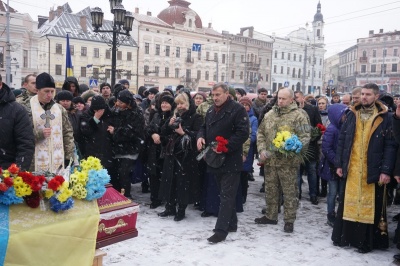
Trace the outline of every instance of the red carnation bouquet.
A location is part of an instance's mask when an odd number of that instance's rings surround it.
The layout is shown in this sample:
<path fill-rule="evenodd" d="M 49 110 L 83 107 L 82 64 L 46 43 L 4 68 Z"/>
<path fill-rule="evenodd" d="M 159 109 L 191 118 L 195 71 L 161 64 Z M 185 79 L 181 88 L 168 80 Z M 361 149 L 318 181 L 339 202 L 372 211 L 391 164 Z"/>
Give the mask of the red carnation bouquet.
<path fill-rule="evenodd" d="M 311 129 L 311 139 L 312 141 L 317 139 L 325 133 L 326 129 L 326 128 L 323 124 L 319 123 L 315 127 Z"/>
<path fill-rule="evenodd" d="M 216 146 L 216 151 L 219 152 L 226 153 L 228 152 L 228 148 L 225 146 L 228 144 L 228 140 L 221 136 L 217 136 L 216 138 L 216 142 L 214 146 L 215 148 Z"/>
<path fill-rule="evenodd" d="M 326 127 L 322 124 L 318 123 L 316 127 L 320 130 L 322 136 L 325 132 L 326 130 Z"/>

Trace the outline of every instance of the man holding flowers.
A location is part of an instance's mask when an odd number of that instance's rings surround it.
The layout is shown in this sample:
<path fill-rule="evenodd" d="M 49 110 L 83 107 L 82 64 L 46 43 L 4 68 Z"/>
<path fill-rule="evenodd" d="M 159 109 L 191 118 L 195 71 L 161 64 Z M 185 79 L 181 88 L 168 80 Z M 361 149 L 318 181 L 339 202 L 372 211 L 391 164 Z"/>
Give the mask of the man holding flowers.
<path fill-rule="evenodd" d="M 280 88 L 277 95 L 277 104 L 264 117 L 259 127 L 257 137 L 257 144 L 260 160 L 265 164 L 265 181 L 266 203 L 267 206 L 265 216 L 255 219 L 255 223 L 260 224 L 269 224 L 276 225 L 278 221 L 279 194 L 282 189 L 285 198 L 284 203 L 284 231 L 288 233 L 292 233 L 298 204 L 297 191 L 297 173 L 299 165 L 304 159 L 310 139 L 310 123 L 307 114 L 301 109 L 299 109 L 294 99 L 294 95 L 293 91 L 287 88 Z"/>
<path fill-rule="evenodd" d="M 242 146 L 249 136 L 249 118 L 245 109 L 242 105 L 236 102 L 229 97 L 229 91 L 227 85 L 223 83 L 217 83 L 212 90 L 212 97 L 214 105 L 209 108 L 206 114 L 205 122 L 198 132 L 197 148 L 200 150 L 206 145 L 218 144 L 213 149 L 216 153 L 225 155 L 225 160 L 220 167 L 207 166 L 207 171 L 215 174 L 216 179 L 220 192 L 220 208 L 217 221 L 214 230 L 215 234 L 207 239 L 210 243 L 217 243 L 225 240 L 229 232 L 237 232 L 237 218 L 235 206 L 235 199 L 240 180 L 240 172 L 243 166 L 242 155 L 243 151 Z"/>

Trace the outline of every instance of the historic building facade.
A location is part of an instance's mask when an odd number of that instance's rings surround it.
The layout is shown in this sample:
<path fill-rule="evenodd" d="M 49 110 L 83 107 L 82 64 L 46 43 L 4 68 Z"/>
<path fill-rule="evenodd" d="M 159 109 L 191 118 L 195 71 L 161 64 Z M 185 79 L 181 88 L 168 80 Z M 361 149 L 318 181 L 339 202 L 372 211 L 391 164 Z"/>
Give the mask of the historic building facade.
<path fill-rule="evenodd" d="M 190 3 L 183 0 L 173 0 L 169 2 L 170 6 L 163 10 L 155 17 L 149 12 L 145 15 L 140 13 L 137 7 L 134 14 L 138 29 L 137 38 L 139 46 L 138 61 L 138 76 L 139 84 L 149 87 L 156 86 L 161 88 L 168 87 L 174 87 L 181 84 L 194 90 L 209 90 L 216 82 L 225 82 L 234 87 L 241 87 L 253 91 L 260 87 L 269 87 L 269 81 L 272 43 L 255 39 L 252 27 L 241 29 L 241 33 L 237 35 L 230 34 L 226 32 L 219 33 L 213 29 L 211 23 L 205 28 L 201 19 L 196 12 L 189 8 Z"/>
<path fill-rule="evenodd" d="M 280 37 L 271 36 L 274 40 L 273 46 L 271 80 L 271 90 L 274 92 L 281 87 L 285 86 L 295 90 L 301 90 L 305 93 L 320 94 L 322 89 L 323 81 L 322 77 L 324 66 L 324 56 L 325 52 L 324 45 L 324 37 L 323 33 L 324 27 L 324 23 L 323 16 L 321 12 L 321 3 L 317 4 L 317 12 L 314 16 L 311 31 L 305 28 L 301 28 L 292 32 L 284 38 Z"/>
<path fill-rule="evenodd" d="M 74 76 L 77 78 L 79 83 L 84 83 L 88 85 L 90 80 L 96 80 L 98 84 L 105 81 L 110 83 L 111 71 L 111 48 L 108 44 L 112 38 L 112 34 L 106 33 L 95 33 L 92 26 L 90 8 L 86 8 L 74 14 L 68 4 L 64 4 L 56 9 L 49 12 L 49 17 L 43 17 L 40 21 L 39 31 L 41 36 L 38 46 L 39 54 L 39 72 L 48 72 L 53 76 L 56 82 L 56 87 L 60 88 L 65 80 L 66 46 L 66 36 L 69 35 L 70 41 L 70 49 L 72 60 Z M 117 52 L 117 69 L 116 80 L 123 79 L 128 79 L 130 82 L 130 88 L 135 90 L 138 84 L 136 75 L 137 71 L 137 46 L 134 38 L 127 38 L 121 37 L 121 44 Z M 104 19 L 102 29 L 108 30 L 112 30 L 112 22 Z"/>
<path fill-rule="evenodd" d="M 11 62 L 10 69 L 11 77 L 11 81 L 8 85 L 13 88 L 19 89 L 26 75 L 31 74 L 37 74 L 38 54 L 38 41 L 40 36 L 37 32 L 37 23 L 31 18 L 29 14 L 22 14 L 11 7 L 9 7 L 10 17 L 10 41 L 9 46 L 7 45 L 6 32 L 7 23 L 6 16 L 7 7 L 4 2 L 0 1 L 0 30 L 3 34 L 0 35 L 0 73 L 2 76 L 3 82 L 6 82 L 6 60 L 7 50 L 10 49 Z"/>
<path fill-rule="evenodd" d="M 384 91 L 395 93 L 400 93 L 399 87 L 400 83 L 400 72 L 399 67 L 400 59 L 399 55 L 400 47 L 400 31 L 385 32 L 381 28 L 378 34 L 371 30 L 368 37 L 364 38 L 359 38 L 357 41 L 358 50 L 357 85 L 361 86 L 367 83 L 372 82 L 381 86 Z"/>

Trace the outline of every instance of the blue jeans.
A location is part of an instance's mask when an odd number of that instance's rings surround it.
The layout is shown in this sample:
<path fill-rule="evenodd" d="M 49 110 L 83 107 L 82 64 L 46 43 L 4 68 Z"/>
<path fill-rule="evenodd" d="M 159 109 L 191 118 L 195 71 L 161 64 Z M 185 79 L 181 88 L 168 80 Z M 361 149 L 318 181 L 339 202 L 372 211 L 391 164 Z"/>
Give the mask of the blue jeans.
<path fill-rule="evenodd" d="M 332 214 L 335 213 L 335 205 L 336 197 L 339 196 L 339 202 L 343 200 L 344 198 L 345 182 L 347 181 L 344 179 L 334 179 L 336 180 L 332 180 L 328 181 L 329 187 L 327 198 L 327 210 L 328 214 Z"/>
<path fill-rule="evenodd" d="M 312 197 L 316 197 L 317 195 L 317 187 L 318 183 L 317 181 L 316 166 L 317 162 L 313 161 L 309 162 L 307 161 L 306 163 L 301 165 L 300 168 L 298 176 L 298 181 L 299 191 L 301 195 L 301 191 L 302 179 L 303 171 L 306 170 L 307 172 L 307 178 L 309 186 L 309 194 L 310 198 Z"/>

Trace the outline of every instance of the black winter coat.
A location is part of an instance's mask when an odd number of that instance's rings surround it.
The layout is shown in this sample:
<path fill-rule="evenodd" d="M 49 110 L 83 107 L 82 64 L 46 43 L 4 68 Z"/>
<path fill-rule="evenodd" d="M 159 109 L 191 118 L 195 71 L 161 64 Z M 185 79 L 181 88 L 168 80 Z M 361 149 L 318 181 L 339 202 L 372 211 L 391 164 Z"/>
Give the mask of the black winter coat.
<path fill-rule="evenodd" d="M 398 118 L 394 113 L 392 121 L 393 123 L 393 131 L 394 137 L 397 143 L 398 144 L 400 145 L 400 118 Z M 393 174 L 393 176 L 400 176 L 400 146 L 399 147 L 397 151 L 397 155 L 395 167 Z"/>
<path fill-rule="evenodd" d="M 322 124 L 322 121 L 321 116 L 317 107 L 309 104 L 304 104 L 304 106 L 303 110 L 308 114 L 310 121 L 310 127 L 315 128 L 318 124 Z M 319 154 L 318 141 L 320 137 L 315 139 L 311 139 L 308 147 L 307 158 L 308 161 L 315 161 L 319 159 Z"/>
<path fill-rule="evenodd" d="M 167 112 L 157 112 L 151 121 L 149 126 L 147 126 L 146 130 L 147 142 L 146 140 L 147 146 L 147 160 L 148 162 L 147 167 L 149 171 L 150 175 L 155 176 L 162 170 L 164 160 L 160 156 L 162 144 L 155 144 L 151 136 L 154 134 L 159 134 L 161 142 L 165 145 L 167 141 L 166 136 L 161 135 L 161 128 L 166 122 L 170 120 L 172 113 L 171 111 Z"/>
<path fill-rule="evenodd" d="M 204 138 L 207 146 L 213 141 L 215 141 L 217 136 L 221 136 L 228 140 L 227 148 L 229 149 L 226 155 L 225 161 L 221 167 L 217 169 L 207 166 L 207 171 L 213 173 L 238 172 L 242 170 L 243 163 L 242 156 L 243 151 L 242 148 L 243 143 L 249 138 L 249 128 L 250 128 L 248 115 L 244 107 L 240 104 L 228 98 L 228 99 L 218 112 L 216 112 L 214 107 L 211 107 L 206 114 L 205 121 L 196 138 Z"/>
<path fill-rule="evenodd" d="M 165 152 L 159 197 L 161 199 L 171 203 L 176 202 L 180 204 L 187 204 L 199 201 L 200 197 L 200 191 L 199 174 L 196 157 L 197 156 L 196 139 L 197 134 L 202 124 L 202 117 L 196 113 L 195 107 L 192 104 L 190 109 L 182 114 L 182 120 L 181 125 L 186 134 L 185 135 L 190 138 L 190 144 L 183 150 L 178 147 L 182 137 L 178 134 L 168 125 L 170 120 L 171 119 L 167 119 L 161 129 L 161 136 L 168 141 L 163 144 Z"/>
<path fill-rule="evenodd" d="M 144 147 L 144 136 L 145 124 L 143 114 L 140 108 L 137 107 L 136 102 L 131 109 L 127 109 L 119 112 L 117 108 L 114 112 L 114 132 L 113 137 L 114 145 L 113 149 L 115 155 L 132 155 L 139 154 Z"/>
<path fill-rule="evenodd" d="M 113 126 L 113 116 L 111 111 L 107 108 L 104 112 L 103 116 L 100 118 L 100 122 L 96 123 L 94 119 L 94 111 L 90 108 L 80 116 L 80 130 L 83 137 L 83 157 L 86 158 L 90 156 L 94 156 L 100 159 L 103 166 L 108 169 L 113 166 L 113 154 L 112 150 L 113 146 L 112 136 L 107 130 L 109 125 Z"/>
<path fill-rule="evenodd" d="M 2 87 L 0 91 L 0 166 L 4 169 L 8 168 L 14 162 L 24 170 L 28 170 L 34 154 L 35 146 L 33 127 L 31 121 L 25 108 L 16 102 L 14 94 L 6 84 L 2 83 Z"/>
<path fill-rule="evenodd" d="M 373 122 L 374 131 L 372 132 L 368 147 L 367 156 L 367 184 L 378 183 L 381 173 L 391 175 L 395 166 L 396 154 L 398 146 L 394 139 L 392 129 L 392 118 L 388 115 L 387 108 L 381 103 L 376 101 L 376 105 L 378 108 L 379 114 Z M 349 112 L 347 114 L 347 118 L 342 126 L 339 136 L 338 146 L 336 151 L 335 164 L 335 168 L 342 168 L 344 178 L 347 178 L 349 164 L 356 128 L 356 112 L 362 107 L 360 103 L 351 107 Z"/>

